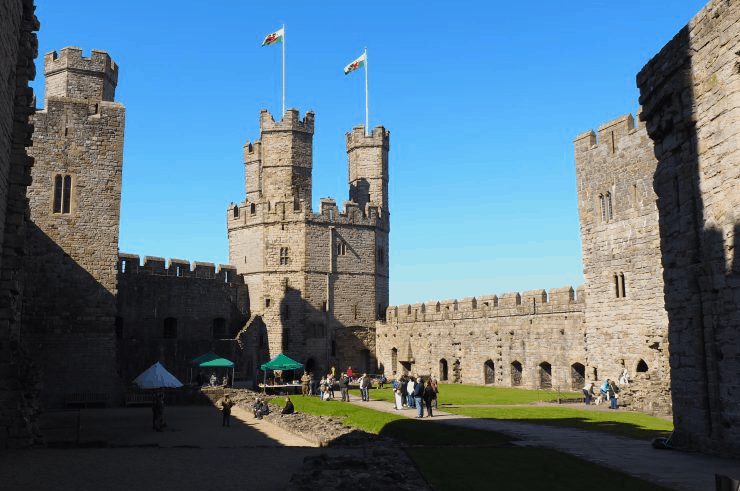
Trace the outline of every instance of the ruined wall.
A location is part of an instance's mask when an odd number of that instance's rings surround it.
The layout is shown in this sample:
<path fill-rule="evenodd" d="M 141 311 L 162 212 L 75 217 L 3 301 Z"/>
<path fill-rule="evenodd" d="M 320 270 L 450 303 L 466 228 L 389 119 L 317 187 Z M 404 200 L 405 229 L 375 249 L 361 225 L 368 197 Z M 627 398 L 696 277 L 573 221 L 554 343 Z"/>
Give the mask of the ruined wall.
<path fill-rule="evenodd" d="M 385 322 L 376 323 L 377 356 L 387 376 L 411 373 L 418 375 L 431 375 L 444 382 L 475 384 L 491 384 L 504 387 L 540 388 L 567 391 L 583 388 L 586 359 L 583 286 L 580 286 L 577 299 L 571 286 L 551 290 L 549 295 L 543 290 L 533 290 L 521 294 L 517 292 L 453 300 L 438 301 L 389 307 Z"/>
<path fill-rule="evenodd" d="M 184 382 L 190 380 L 189 361 L 211 350 L 237 363 L 237 370 L 244 371 L 242 352 L 234 339 L 249 319 L 249 294 L 243 279 L 232 266 L 219 265 L 218 269 L 211 263 L 193 262 L 171 259 L 167 263 L 164 258 L 146 257 L 142 266 L 138 255 L 120 254 L 118 264 L 118 284 L 116 333 L 119 343 L 120 374 L 124 381 L 129 381 L 158 360 L 174 375 Z"/>
<path fill-rule="evenodd" d="M 32 0 L 13 0 L 0 3 L 0 71 L 3 75 L 0 81 L 0 449 L 24 447 L 33 444 L 38 405 L 39 385 L 36 370 L 28 353 L 21 321 L 23 280 L 22 259 L 25 252 L 25 237 L 28 207 L 25 190 L 30 183 L 30 170 L 34 159 L 28 157 L 26 147 L 30 146 L 33 128 L 29 123 L 29 116 L 34 113 L 33 91 L 28 85 L 29 80 L 34 80 L 36 72 L 34 62 L 37 55 L 37 39 L 34 33 L 39 27 Z"/>
<path fill-rule="evenodd" d="M 333 365 L 343 369 L 349 366 L 374 371 L 376 366 L 373 329 L 376 320 L 388 305 L 388 250 L 387 175 L 388 132 L 382 127 L 375 128 L 370 136 L 364 136 L 364 126 L 356 127 L 347 137 L 350 197 L 354 194 L 358 182 L 376 181 L 372 200 L 365 195 L 363 205 L 349 200 L 340 211 L 333 199 L 322 199 L 320 213 L 311 211 L 312 138 L 314 126 L 314 114 L 309 112 L 300 120 L 297 110 L 290 109 L 278 123 L 264 110 L 260 114 L 261 140 L 245 144 L 244 155 L 246 201 L 228 206 L 227 215 L 230 261 L 244 277 L 249 287 L 253 310 L 259 317 L 258 325 L 264 325 L 264 333 L 253 336 L 273 356 L 283 352 L 313 368 L 324 370 Z"/>
<path fill-rule="evenodd" d="M 46 99 L 46 107 L 35 114 L 33 121 L 35 128 L 33 146 L 29 152 L 35 159 L 32 175 L 33 181 L 28 190 L 33 225 L 28 230 L 29 254 L 25 263 L 28 280 L 24 296 L 24 314 L 34 352 L 43 367 L 45 400 L 50 406 L 62 404 L 64 393 L 81 392 L 115 394 L 117 390 L 115 320 L 119 222 L 125 109 L 120 103 L 105 100 L 98 81 L 101 77 L 114 84 L 117 79 L 117 67 L 104 52 L 94 51 L 91 58 L 84 58 L 79 48 L 64 48 L 59 52 L 46 54 L 44 68 L 51 94 Z M 54 86 L 64 72 L 68 74 L 63 85 Z"/>
<path fill-rule="evenodd" d="M 740 6 L 736 1 L 712 0 L 637 75 L 644 120 L 658 160 L 653 185 L 657 193 L 666 309 L 668 314 L 675 443 L 707 451 L 740 455 L 740 402 L 736 396 L 740 387 L 740 267 L 737 259 L 740 194 L 740 85 Z"/>
<path fill-rule="evenodd" d="M 624 367 L 633 378 L 631 407 L 651 413 L 667 414 L 671 412 L 668 333 L 668 320 L 663 301 L 663 287 L 656 196 L 652 188 L 652 180 L 657 162 L 653 154 L 653 146 L 642 123 L 636 127 L 630 114 L 599 126 L 597 137 L 592 130 L 575 138 L 575 158 L 585 284 L 589 296 L 585 311 L 587 358 L 587 373 L 596 380 L 615 379 Z"/>

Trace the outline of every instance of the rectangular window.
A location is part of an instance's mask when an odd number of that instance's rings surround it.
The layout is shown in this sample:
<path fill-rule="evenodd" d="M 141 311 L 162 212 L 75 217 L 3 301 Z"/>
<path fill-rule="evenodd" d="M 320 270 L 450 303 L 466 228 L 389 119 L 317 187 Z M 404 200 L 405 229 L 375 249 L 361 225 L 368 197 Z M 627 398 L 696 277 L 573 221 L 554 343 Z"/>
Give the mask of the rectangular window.
<path fill-rule="evenodd" d="M 280 264 L 283 265 L 287 265 L 289 261 L 288 250 L 287 246 L 283 248 L 280 248 Z"/>
<path fill-rule="evenodd" d="M 71 209 L 71 175 L 56 175 L 54 179 L 53 200 L 53 213 L 69 214 Z"/>
<path fill-rule="evenodd" d="M 346 255 L 346 244 L 344 241 L 340 241 L 337 245 L 337 255 L 340 256 Z"/>

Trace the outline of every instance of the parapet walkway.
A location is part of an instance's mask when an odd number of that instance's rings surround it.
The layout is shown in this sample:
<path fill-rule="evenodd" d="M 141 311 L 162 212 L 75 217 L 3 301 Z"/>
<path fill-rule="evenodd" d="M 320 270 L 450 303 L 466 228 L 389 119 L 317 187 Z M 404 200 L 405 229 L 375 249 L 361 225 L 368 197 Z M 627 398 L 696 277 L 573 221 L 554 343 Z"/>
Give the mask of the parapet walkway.
<path fill-rule="evenodd" d="M 564 428 L 528 423 L 490 419 L 481 419 L 436 411 L 433 418 L 426 418 L 422 420 L 502 433 L 517 438 L 516 445 L 549 448 L 587 460 L 672 489 L 691 491 L 710 491 L 715 489 L 715 473 L 726 475 L 736 479 L 740 477 L 740 461 L 674 450 L 655 450 L 649 442 L 626 437 L 572 428 Z M 352 403 L 380 411 L 416 417 L 416 409 L 396 410 L 391 402 L 373 400 L 364 402 L 353 396 Z"/>

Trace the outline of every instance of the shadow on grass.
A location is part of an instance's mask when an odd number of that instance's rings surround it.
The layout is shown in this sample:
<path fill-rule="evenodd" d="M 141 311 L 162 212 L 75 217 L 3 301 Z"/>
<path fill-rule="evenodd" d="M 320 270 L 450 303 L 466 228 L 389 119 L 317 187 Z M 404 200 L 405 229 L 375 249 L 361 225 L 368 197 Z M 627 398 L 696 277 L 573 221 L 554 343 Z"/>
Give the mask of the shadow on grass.
<path fill-rule="evenodd" d="M 406 450 L 427 480 L 439 491 L 504 489 L 508 491 L 546 489 L 550 491 L 594 491 L 619 491 L 627 489 L 631 491 L 666 491 L 666 488 L 579 459 L 553 450 L 534 448 L 459 448 L 452 452 L 446 448 L 414 447 Z"/>
<path fill-rule="evenodd" d="M 413 445 L 456 446 L 475 446 L 479 445 L 506 446 L 514 439 L 505 435 L 491 431 L 483 431 L 428 421 L 420 421 L 413 419 L 401 419 L 387 423 L 378 434 L 382 436 L 392 438 Z"/>

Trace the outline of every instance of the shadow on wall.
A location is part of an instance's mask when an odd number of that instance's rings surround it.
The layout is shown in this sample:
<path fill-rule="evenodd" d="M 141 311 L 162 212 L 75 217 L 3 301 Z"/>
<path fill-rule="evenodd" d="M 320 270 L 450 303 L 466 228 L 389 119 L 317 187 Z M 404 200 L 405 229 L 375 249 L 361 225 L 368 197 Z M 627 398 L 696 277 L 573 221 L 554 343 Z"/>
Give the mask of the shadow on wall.
<path fill-rule="evenodd" d="M 721 90 L 707 92 L 703 83 L 695 81 L 702 54 L 692 48 L 689 28 L 685 27 L 638 75 L 637 81 L 641 91 L 642 116 L 654 145 L 658 163 L 653 184 L 658 198 L 665 304 L 669 321 L 670 360 L 675 431 L 675 444 L 708 450 L 733 448 L 739 454 L 738 430 L 731 431 L 731 422 L 740 419 L 740 408 L 734 395 L 738 388 L 738 329 L 740 318 L 738 314 L 739 256 L 740 225 L 735 218 L 736 214 L 724 208 L 731 196 L 723 190 L 737 186 L 728 182 L 727 172 L 736 175 L 718 158 L 705 158 L 700 169 L 699 164 L 697 126 L 707 122 L 708 115 L 696 111 L 713 111 L 711 97 L 725 97 Z M 723 135 L 705 132 L 703 144 L 708 147 L 722 143 Z M 732 244 L 725 244 L 724 235 L 735 237 Z M 712 191 L 702 195 L 701 185 Z M 734 252 L 736 259 L 732 262 L 726 259 Z M 692 68 L 692 57 L 698 61 Z"/>
<path fill-rule="evenodd" d="M 115 315 L 116 309 L 115 296 L 32 222 L 27 223 L 28 255 L 24 258 L 25 282 L 23 296 L 23 323 L 26 342 L 40 370 L 43 387 L 42 398 L 46 406 L 50 408 L 63 406 L 66 394 L 87 392 L 105 395 L 109 401 L 114 400 L 119 380 L 116 363 Z"/>
<path fill-rule="evenodd" d="M 345 317 L 354 317 L 354 313 L 333 313 L 331 306 L 334 298 L 331 298 L 326 309 L 318 309 L 302 296 L 300 291 L 291 287 L 286 287 L 274 311 L 267 310 L 263 317 L 250 321 L 252 325 L 244 333 L 247 337 L 246 349 L 262 355 L 269 344 L 273 355 L 277 349 L 307 367 L 318 375 L 326 373 L 334 366 L 340 372 L 352 367 L 355 374 L 374 373 L 377 369 L 377 360 L 375 356 L 375 336 L 374 319 L 368 320 L 368 327 L 341 320 Z M 255 363 L 256 369 L 270 358 L 256 358 Z"/>

